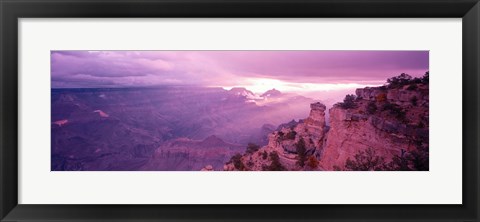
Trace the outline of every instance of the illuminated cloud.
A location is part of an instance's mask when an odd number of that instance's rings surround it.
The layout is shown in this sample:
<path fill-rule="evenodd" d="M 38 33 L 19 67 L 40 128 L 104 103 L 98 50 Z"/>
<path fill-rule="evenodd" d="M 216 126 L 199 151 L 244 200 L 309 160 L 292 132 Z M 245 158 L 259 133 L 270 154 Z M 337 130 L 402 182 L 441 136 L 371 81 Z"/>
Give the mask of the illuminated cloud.
<path fill-rule="evenodd" d="M 259 92 L 274 88 L 285 91 L 327 91 L 361 87 L 369 85 L 380 85 L 388 78 L 403 73 L 407 73 L 413 76 L 421 76 L 429 69 L 429 51 L 51 51 L 51 75 L 53 88 L 67 87 L 71 88 L 88 87 L 134 87 L 165 85 L 192 85 L 215 86 L 227 88 L 240 86 Z"/>

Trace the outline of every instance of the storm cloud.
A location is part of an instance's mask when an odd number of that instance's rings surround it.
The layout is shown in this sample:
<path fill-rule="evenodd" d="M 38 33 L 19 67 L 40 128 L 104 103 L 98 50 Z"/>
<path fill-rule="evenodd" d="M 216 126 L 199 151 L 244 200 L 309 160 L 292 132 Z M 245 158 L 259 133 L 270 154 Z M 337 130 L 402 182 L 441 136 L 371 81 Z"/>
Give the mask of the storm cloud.
<path fill-rule="evenodd" d="M 429 68 L 429 51 L 424 51 L 51 51 L 51 75 L 53 88 L 112 87 L 121 87 L 167 85 L 197 85 L 230 87 L 247 85 L 254 79 L 269 79 L 295 85 L 297 83 L 320 84 L 346 84 L 377 85 L 383 83 L 388 78 L 403 73 L 407 73 L 413 76 L 422 76 Z"/>

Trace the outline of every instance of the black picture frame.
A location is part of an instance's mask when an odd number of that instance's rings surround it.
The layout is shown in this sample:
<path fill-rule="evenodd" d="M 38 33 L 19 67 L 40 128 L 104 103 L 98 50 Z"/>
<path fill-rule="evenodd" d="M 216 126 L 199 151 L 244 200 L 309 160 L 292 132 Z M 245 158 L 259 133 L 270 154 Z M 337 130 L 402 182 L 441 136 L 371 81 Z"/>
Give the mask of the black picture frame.
<path fill-rule="evenodd" d="M 256 0 L 141 0 L 96 1 L 92 0 L 0 0 L 1 29 L 0 88 L 0 215 L 1 221 L 145 221 L 278 221 L 470 221 L 479 221 L 479 196 L 479 103 L 480 5 L 477 0 Z M 86 17 L 90 18 L 151 17 L 212 17 L 216 18 L 237 17 L 282 18 L 302 17 L 307 18 L 314 17 L 405 18 L 436 18 L 451 17 L 462 18 L 463 64 L 462 88 L 463 98 L 462 104 L 463 112 L 462 120 L 463 126 L 463 204 L 459 205 L 32 205 L 18 204 L 18 74 L 18 18 L 52 18 L 67 18 Z"/>

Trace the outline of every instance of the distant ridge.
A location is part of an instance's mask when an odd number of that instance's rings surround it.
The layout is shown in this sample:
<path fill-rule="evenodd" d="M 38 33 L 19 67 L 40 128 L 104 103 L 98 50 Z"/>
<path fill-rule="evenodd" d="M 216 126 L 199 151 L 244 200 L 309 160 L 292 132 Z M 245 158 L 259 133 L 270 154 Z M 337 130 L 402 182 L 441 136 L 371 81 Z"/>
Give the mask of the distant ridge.
<path fill-rule="evenodd" d="M 263 97 L 278 97 L 282 95 L 282 94 L 278 89 L 277 91 L 274 87 L 273 89 L 267 91 L 260 96 Z"/>

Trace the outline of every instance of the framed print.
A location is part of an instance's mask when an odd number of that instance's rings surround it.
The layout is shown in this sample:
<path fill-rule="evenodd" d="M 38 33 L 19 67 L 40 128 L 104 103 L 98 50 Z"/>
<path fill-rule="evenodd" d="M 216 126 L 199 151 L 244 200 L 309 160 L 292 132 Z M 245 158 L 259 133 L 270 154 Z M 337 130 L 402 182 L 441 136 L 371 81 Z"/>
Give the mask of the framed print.
<path fill-rule="evenodd" d="M 51 55 L 51 171 L 283 171 L 429 171 L 429 82 L 428 51 L 177 51 L 74 51 L 52 50 Z M 378 83 L 373 80 L 388 72 L 401 73 Z M 397 64 L 399 70 L 374 68 L 380 63 L 387 67 Z M 355 94 L 337 95 L 356 87 Z M 355 77 L 348 76 L 355 71 Z M 409 70 L 411 74 L 401 72 Z"/>
<path fill-rule="evenodd" d="M 127 1 L 2 1 L 1 114 L 1 200 L 1 221 L 145 220 L 292 221 L 346 221 L 375 220 L 398 221 L 478 221 L 478 103 L 479 5 L 477 1 L 279 1 Z"/>

